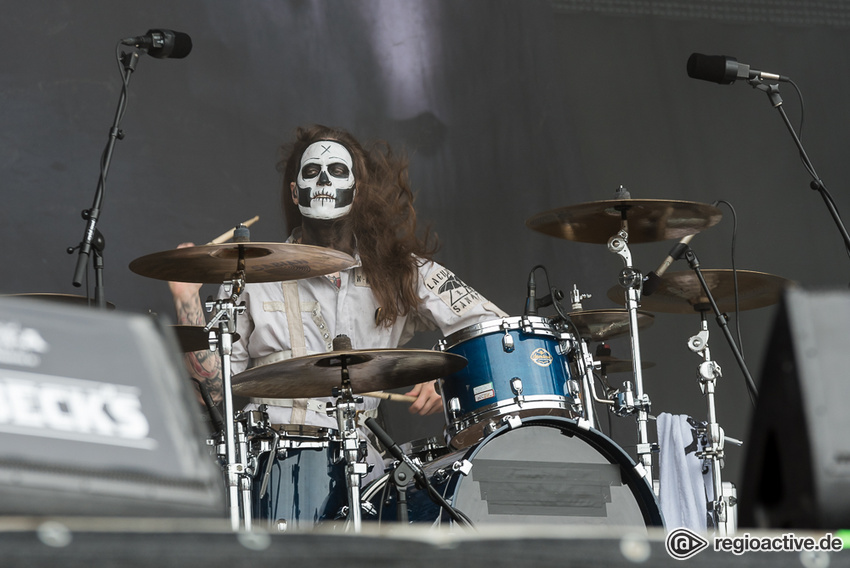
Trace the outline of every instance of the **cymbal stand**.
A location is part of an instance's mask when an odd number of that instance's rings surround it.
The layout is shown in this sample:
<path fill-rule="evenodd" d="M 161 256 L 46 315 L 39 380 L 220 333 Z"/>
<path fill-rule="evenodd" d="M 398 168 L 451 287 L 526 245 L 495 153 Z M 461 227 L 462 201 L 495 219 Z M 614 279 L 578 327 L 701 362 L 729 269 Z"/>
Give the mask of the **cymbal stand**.
<path fill-rule="evenodd" d="M 363 401 L 362 397 L 354 395 L 351 386 L 347 362 L 344 354 L 341 358 L 341 365 L 342 387 L 334 387 L 334 396 L 338 396 L 336 406 L 327 408 L 328 414 L 336 417 L 342 444 L 343 455 L 346 462 L 346 481 L 349 501 L 348 514 L 348 521 L 353 528 L 354 532 L 360 532 L 362 519 L 361 510 L 360 485 L 361 477 L 368 473 L 368 464 L 360 457 L 365 455 L 365 440 L 361 441 L 358 433 L 356 404 Z"/>
<path fill-rule="evenodd" d="M 208 312 L 215 310 L 215 314 L 205 328 L 206 333 L 218 325 L 218 330 L 211 340 L 211 349 L 217 349 L 221 359 L 225 421 L 225 481 L 227 489 L 227 505 L 233 530 L 250 530 L 252 526 L 251 509 L 251 481 L 248 471 L 248 452 L 246 435 L 241 424 L 236 424 L 232 388 L 232 375 L 231 360 L 233 337 L 236 327 L 236 316 L 245 312 L 245 306 L 236 303 L 245 287 L 244 260 L 240 246 L 240 269 L 233 276 L 233 280 L 225 281 L 223 285 L 228 297 L 214 301 L 208 301 L 204 304 Z"/>
<path fill-rule="evenodd" d="M 688 346 L 691 351 L 703 357 L 703 362 L 699 365 L 698 374 L 701 390 L 706 398 L 708 409 L 708 422 L 698 431 L 703 443 L 703 449 L 695 455 L 711 465 L 713 492 L 713 500 L 708 503 L 708 512 L 713 518 L 717 534 L 725 536 L 727 532 L 729 511 L 733 504 L 729 501 L 731 497 L 723 493 L 721 470 L 724 466 L 724 447 L 726 439 L 723 430 L 717 422 L 715 400 L 716 380 L 723 375 L 720 366 L 711 359 L 708 343 L 709 333 L 706 312 L 701 311 L 701 331 L 689 339 Z M 741 445 L 740 441 L 728 438 L 730 442 Z"/>
<path fill-rule="evenodd" d="M 584 395 L 583 399 L 584 405 L 573 402 L 573 409 L 589 421 L 593 428 L 597 426 L 593 401 L 598 400 L 593 391 L 593 371 L 598 368 L 598 363 L 593 359 L 586 339 L 581 337 L 577 329 L 575 330 L 577 350 L 575 357 L 576 366 L 581 376 L 581 385 Z M 581 294 L 575 284 L 570 294 L 572 311 L 578 311 L 583 309 L 581 300 L 591 298 L 591 294 Z M 576 396 L 571 392 L 574 401 Z M 564 320 L 568 316 L 564 315 Z"/>
<path fill-rule="evenodd" d="M 650 444 L 647 424 L 649 417 L 650 401 L 643 388 L 642 371 L 638 330 L 638 311 L 643 279 L 641 272 L 632 265 L 632 259 L 628 244 L 628 237 L 626 211 L 623 211 L 623 224 L 621 230 L 608 240 L 608 250 L 621 257 L 625 265 L 620 274 L 619 283 L 625 290 L 626 305 L 629 315 L 629 321 L 634 381 L 634 391 L 633 396 L 627 382 L 624 395 L 618 398 L 614 411 L 620 416 L 637 413 L 638 441 L 636 452 L 645 471 L 647 481 L 652 485 L 652 453 L 657 450 L 657 444 Z"/>

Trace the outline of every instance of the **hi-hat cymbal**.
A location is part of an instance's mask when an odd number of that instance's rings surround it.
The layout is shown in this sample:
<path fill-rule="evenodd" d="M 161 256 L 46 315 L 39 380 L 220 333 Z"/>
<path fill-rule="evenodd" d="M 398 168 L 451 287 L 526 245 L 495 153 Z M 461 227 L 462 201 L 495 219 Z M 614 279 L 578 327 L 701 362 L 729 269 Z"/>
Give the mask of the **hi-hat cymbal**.
<path fill-rule="evenodd" d="M 344 359 L 348 372 L 353 393 L 365 393 L 412 385 L 452 374 L 467 366 L 467 359 L 458 355 L 438 351 L 398 349 L 377 349 L 372 350 L 343 350 L 304 356 L 252 368 L 234 376 L 232 380 L 232 392 L 238 396 L 284 398 L 304 398 L 333 396 L 333 389 L 342 385 L 341 368 Z"/>
<path fill-rule="evenodd" d="M 582 338 L 594 341 L 603 341 L 629 332 L 629 312 L 624 309 L 598 309 L 596 310 L 585 310 L 570 312 L 569 316 L 580 332 Z M 643 311 L 638 311 L 637 318 L 639 330 L 649 326 L 654 322 L 654 315 Z"/>
<path fill-rule="evenodd" d="M 591 202 L 558 208 L 534 215 L 526 221 L 526 226 L 536 231 L 555 237 L 586 243 L 605 244 L 622 228 L 622 219 L 627 219 L 629 243 L 643 243 L 682 238 L 702 231 L 718 223 L 723 215 L 716 206 L 695 202 L 668 200 L 619 199 Z"/>
<path fill-rule="evenodd" d="M 6 297 L 12 297 L 37 300 L 82 306 L 97 307 L 96 300 L 83 296 L 66 294 L 52 293 L 23 293 L 21 294 L 11 294 Z M 116 306 L 110 302 L 105 302 L 108 309 L 114 310 Z"/>
<path fill-rule="evenodd" d="M 601 371 L 605 374 L 625 372 L 633 372 L 633 359 L 621 359 L 611 356 L 598 356 L 598 355 L 593 358 L 602 364 Z M 655 366 L 656 363 L 642 360 L 641 363 L 641 369 L 647 369 Z"/>
<path fill-rule="evenodd" d="M 645 295 L 641 297 L 641 308 L 651 312 L 686 314 L 703 311 L 710 311 L 711 307 L 696 275 L 690 270 L 663 274 L 657 289 L 649 296 Z M 777 276 L 765 273 L 745 270 L 737 270 L 739 293 L 739 310 L 747 310 L 769 306 L 779 302 L 785 289 L 795 285 L 793 281 Z M 732 269 L 701 269 L 703 276 L 721 313 L 735 311 L 735 289 Z M 622 288 L 614 287 L 608 291 L 608 297 L 617 303 L 622 303 Z"/>
<path fill-rule="evenodd" d="M 164 251 L 147 255 L 133 260 L 129 266 L 132 271 L 143 276 L 167 281 L 202 283 L 221 283 L 230 279 L 237 269 L 240 248 L 244 253 L 246 282 L 274 282 L 313 277 L 336 272 L 355 264 L 351 256 L 336 250 L 321 247 L 291 243 L 246 242 L 195 246 Z"/>

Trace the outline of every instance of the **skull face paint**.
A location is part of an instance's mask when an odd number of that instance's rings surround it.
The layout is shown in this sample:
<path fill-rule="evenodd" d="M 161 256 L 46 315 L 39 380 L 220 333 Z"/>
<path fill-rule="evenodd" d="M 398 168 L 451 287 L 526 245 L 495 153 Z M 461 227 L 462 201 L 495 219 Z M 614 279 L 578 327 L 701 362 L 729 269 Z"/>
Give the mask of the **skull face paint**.
<path fill-rule="evenodd" d="M 341 144 L 334 141 L 320 141 L 309 145 L 302 155 L 300 168 L 296 181 L 297 195 L 299 210 L 307 218 L 327 220 L 336 219 L 350 213 L 355 191 L 355 182 L 353 170 L 353 162 L 350 152 Z"/>

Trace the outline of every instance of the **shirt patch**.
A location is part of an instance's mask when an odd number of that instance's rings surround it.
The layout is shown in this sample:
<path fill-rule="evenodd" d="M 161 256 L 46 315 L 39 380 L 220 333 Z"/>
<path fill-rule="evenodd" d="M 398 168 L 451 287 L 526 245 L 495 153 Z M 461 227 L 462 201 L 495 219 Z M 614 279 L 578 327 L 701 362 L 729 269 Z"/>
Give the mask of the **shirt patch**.
<path fill-rule="evenodd" d="M 285 307 L 284 302 L 278 301 L 263 301 L 263 307 L 264 311 L 269 312 L 285 311 Z"/>
<path fill-rule="evenodd" d="M 356 267 L 353 272 L 353 281 L 355 286 L 362 287 L 370 287 L 369 283 L 366 276 L 365 272 L 362 267 Z"/>
<path fill-rule="evenodd" d="M 455 314 L 461 315 L 476 305 L 481 304 L 483 300 L 480 294 L 467 285 L 448 269 L 441 267 L 430 274 L 425 281 L 426 287 L 445 302 Z"/>

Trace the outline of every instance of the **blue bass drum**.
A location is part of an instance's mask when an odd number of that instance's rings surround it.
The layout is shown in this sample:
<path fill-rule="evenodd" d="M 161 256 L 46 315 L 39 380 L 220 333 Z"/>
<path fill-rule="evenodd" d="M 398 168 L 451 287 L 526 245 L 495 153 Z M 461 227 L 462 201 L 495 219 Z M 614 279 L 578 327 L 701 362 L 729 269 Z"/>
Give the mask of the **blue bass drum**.
<path fill-rule="evenodd" d="M 655 496 L 640 466 L 606 435 L 573 419 L 548 417 L 514 420 L 515 426 L 505 425 L 473 447 L 448 454 L 422 466 L 433 488 L 474 524 L 493 523 L 600 526 L 645 529 L 650 526 L 663 526 L 662 515 Z M 396 490 L 388 475 L 367 486 L 362 495 L 370 514 L 364 514 L 364 520 L 394 522 L 399 518 Z M 411 484 L 407 489 L 407 510 L 410 523 L 453 524 L 448 514 L 430 499 L 426 491 L 418 489 Z"/>
<path fill-rule="evenodd" d="M 440 379 L 446 423 L 446 437 L 453 448 L 464 448 L 476 443 L 501 425 L 501 419 L 509 415 L 523 417 L 548 415 L 574 417 L 573 401 L 568 384 L 571 378 L 567 354 L 573 343 L 569 334 L 555 330 L 548 319 L 535 316 L 505 318 L 479 323 L 452 334 L 440 343 L 440 349 L 466 358 L 469 364 L 459 372 Z"/>

